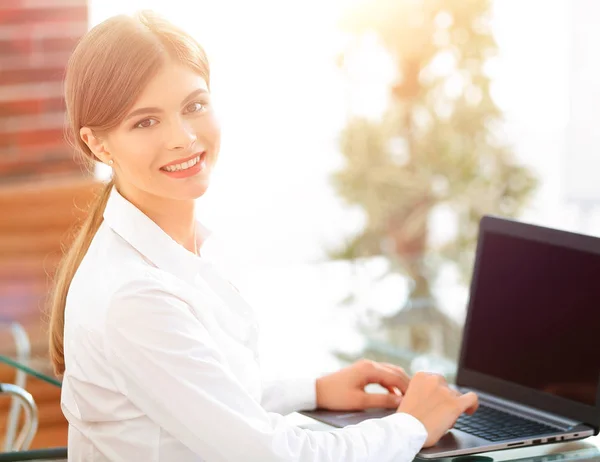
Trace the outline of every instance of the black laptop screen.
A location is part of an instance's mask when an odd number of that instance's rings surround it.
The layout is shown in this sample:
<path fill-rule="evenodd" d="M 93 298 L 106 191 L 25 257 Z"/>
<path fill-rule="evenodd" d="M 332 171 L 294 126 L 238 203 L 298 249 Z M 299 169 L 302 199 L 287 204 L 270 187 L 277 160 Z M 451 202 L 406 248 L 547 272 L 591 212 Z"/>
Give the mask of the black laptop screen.
<path fill-rule="evenodd" d="M 464 366 L 468 369 L 585 404 L 595 406 L 600 372 L 600 255 L 486 231 L 481 251 L 467 335 L 467 350 L 464 355 Z"/>

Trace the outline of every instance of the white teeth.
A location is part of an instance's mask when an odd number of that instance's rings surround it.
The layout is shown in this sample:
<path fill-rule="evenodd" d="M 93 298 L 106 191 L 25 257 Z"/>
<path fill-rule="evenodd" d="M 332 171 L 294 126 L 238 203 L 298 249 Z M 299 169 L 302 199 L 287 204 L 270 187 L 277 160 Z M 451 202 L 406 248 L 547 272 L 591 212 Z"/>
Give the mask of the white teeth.
<path fill-rule="evenodd" d="M 200 160 L 200 156 L 197 156 L 197 157 L 189 161 L 179 164 L 163 167 L 164 170 L 171 172 L 183 170 L 187 169 L 193 166 L 199 162 Z"/>

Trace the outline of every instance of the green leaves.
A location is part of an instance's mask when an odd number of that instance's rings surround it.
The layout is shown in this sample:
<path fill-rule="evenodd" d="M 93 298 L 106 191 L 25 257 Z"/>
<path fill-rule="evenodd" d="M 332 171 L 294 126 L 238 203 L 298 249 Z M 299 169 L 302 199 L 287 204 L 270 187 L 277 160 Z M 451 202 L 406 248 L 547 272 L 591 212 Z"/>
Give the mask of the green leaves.
<path fill-rule="evenodd" d="M 340 135 L 340 149 L 346 165 L 331 178 L 334 188 L 347 204 L 360 207 L 368 217 L 364 230 L 330 253 L 330 257 L 353 259 L 368 256 L 385 255 L 401 263 L 413 278 L 419 277 L 417 260 L 432 257 L 437 263 L 449 258 L 460 266 L 465 277 L 469 277 L 480 216 L 487 213 L 513 217 L 521 212 L 537 185 L 537 180 L 528 169 L 517 162 L 501 136 L 502 115 L 490 95 L 490 78 L 484 71 L 486 61 L 498 52 L 489 25 L 489 0 L 372 0 L 359 3 L 345 15 L 341 22 L 342 29 L 354 35 L 358 44 L 366 33 L 375 33 L 397 66 L 397 79 L 389 88 L 389 107 L 377 121 L 350 114 L 347 125 Z M 429 219 L 434 209 L 441 205 L 449 207 L 456 217 L 457 233 L 441 245 L 429 242 Z M 436 277 L 430 268 L 427 277 Z M 339 59 L 341 68 L 347 60 Z M 351 47 L 345 54 L 354 52 Z"/>

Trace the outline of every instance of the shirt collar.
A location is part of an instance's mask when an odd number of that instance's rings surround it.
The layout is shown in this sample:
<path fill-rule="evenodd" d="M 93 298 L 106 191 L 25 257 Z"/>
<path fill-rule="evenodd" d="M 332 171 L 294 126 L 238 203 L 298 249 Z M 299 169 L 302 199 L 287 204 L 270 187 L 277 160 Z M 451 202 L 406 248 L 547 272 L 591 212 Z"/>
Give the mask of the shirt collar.
<path fill-rule="evenodd" d="M 146 258 L 159 268 L 165 270 L 192 284 L 198 271 L 199 257 L 186 249 L 174 240 L 153 221 L 134 205 L 126 199 L 113 186 L 103 215 L 106 223 L 113 231 L 126 241 Z M 197 221 L 198 249 L 211 234 L 211 231 Z"/>

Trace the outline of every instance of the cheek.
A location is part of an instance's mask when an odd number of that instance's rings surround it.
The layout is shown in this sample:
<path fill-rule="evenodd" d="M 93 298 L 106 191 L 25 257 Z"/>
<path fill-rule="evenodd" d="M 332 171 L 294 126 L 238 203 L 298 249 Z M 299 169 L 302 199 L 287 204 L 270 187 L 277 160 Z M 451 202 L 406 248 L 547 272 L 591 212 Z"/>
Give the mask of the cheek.
<path fill-rule="evenodd" d="M 119 160 L 120 168 L 127 173 L 134 173 L 146 170 L 154 167 L 154 162 L 159 162 L 158 137 L 158 129 L 157 131 L 142 133 L 132 132 L 125 135 L 120 138 L 115 155 Z"/>
<path fill-rule="evenodd" d="M 221 134 L 221 128 L 219 122 L 217 118 L 214 114 L 209 114 L 204 118 L 198 122 L 196 130 L 197 136 L 198 138 L 211 147 L 216 147 L 217 149 L 220 144 Z"/>

